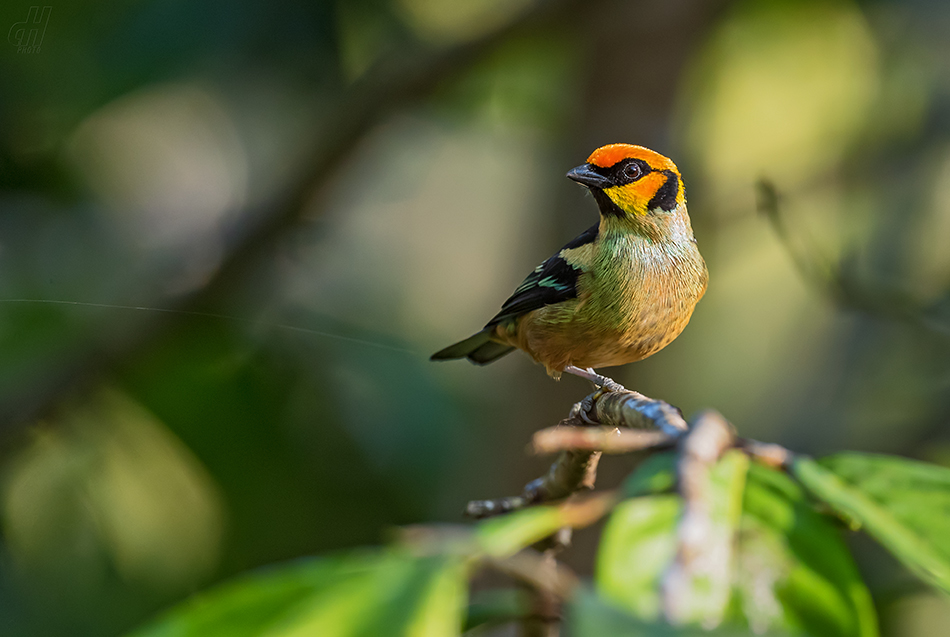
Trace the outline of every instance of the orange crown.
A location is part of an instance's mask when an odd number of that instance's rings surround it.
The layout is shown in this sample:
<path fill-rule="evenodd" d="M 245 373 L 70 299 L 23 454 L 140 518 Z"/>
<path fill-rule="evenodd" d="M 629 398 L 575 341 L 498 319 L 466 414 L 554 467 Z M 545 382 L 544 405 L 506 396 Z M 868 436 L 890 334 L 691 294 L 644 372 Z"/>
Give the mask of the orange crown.
<path fill-rule="evenodd" d="M 670 159 L 656 152 L 641 146 L 622 143 L 616 143 L 603 146 L 594 151 L 588 158 L 587 162 L 601 168 L 607 168 L 626 158 L 634 158 L 643 159 L 655 170 L 661 171 L 669 169 L 679 174 L 675 165 Z"/>

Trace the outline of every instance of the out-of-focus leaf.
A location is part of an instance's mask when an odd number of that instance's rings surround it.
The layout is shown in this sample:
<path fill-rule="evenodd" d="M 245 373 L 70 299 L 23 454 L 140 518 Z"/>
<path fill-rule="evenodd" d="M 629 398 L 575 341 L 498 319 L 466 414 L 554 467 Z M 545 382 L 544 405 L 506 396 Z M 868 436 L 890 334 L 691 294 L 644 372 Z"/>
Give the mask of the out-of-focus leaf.
<path fill-rule="evenodd" d="M 699 472 L 689 478 L 694 483 L 690 498 L 704 497 L 704 501 L 688 502 L 678 535 L 681 541 L 680 556 L 665 576 L 666 606 L 669 617 L 679 623 L 707 626 L 719 626 L 725 616 L 731 595 L 735 537 L 738 531 L 742 509 L 744 489 L 749 462 L 749 457 L 739 450 L 734 449 L 726 452 L 706 474 Z"/>
<path fill-rule="evenodd" d="M 861 526 L 923 580 L 950 593 L 950 470 L 896 457 L 853 453 L 831 456 L 819 462 L 801 456 L 794 461 L 792 472 L 812 493 L 847 519 Z"/>
<path fill-rule="evenodd" d="M 733 570 L 733 578 L 723 586 L 734 593 L 731 600 L 717 602 L 729 605 L 728 620 L 750 628 L 758 634 L 769 631 L 837 637 L 876 637 L 877 622 L 870 596 L 835 525 L 815 511 L 800 486 L 783 473 L 754 464 L 746 465 L 736 452 L 725 455 L 710 474 L 710 516 L 735 533 L 734 552 L 724 570 Z M 611 603 L 645 621 L 656 621 L 661 612 L 660 585 L 676 555 L 677 527 L 683 505 L 680 496 L 660 495 L 627 500 L 616 507 L 603 534 L 595 578 L 599 592 Z M 655 459 L 651 468 L 644 464 L 628 481 L 628 485 L 664 484 L 654 476 L 670 475 L 671 459 Z M 690 620 L 698 624 L 708 613 L 690 614 Z M 703 596 L 698 595 L 696 609 L 707 609 Z M 712 582 L 707 595 L 724 587 Z M 697 574 L 695 590 L 704 593 Z M 637 486 L 633 492 L 649 489 Z"/>
<path fill-rule="evenodd" d="M 722 627 L 709 631 L 696 627 L 675 627 L 661 623 L 648 623 L 615 607 L 589 589 L 581 589 L 574 597 L 567 610 L 567 623 L 571 635 L 579 637 L 750 637 L 754 634 L 742 628 L 732 627 Z M 757 637 L 778 637 L 779 633 L 758 633 Z"/>
<path fill-rule="evenodd" d="M 570 502 L 557 506 L 535 506 L 513 513 L 493 518 L 481 523 L 476 533 L 476 540 L 481 550 L 488 555 L 499 558 L 507 557 L 565 527 L 577 528 L 587 526 L 600 518 L 613 506 L 614 500 L 608 493 L 579 502 Z"/>
<path fill-rule="evenodd" d="M 877 623 L 870 596 L 838 531 L 830 521 L 816 512 L 805 498 L 802 489 L 783 473 L 754 464 L 750 468 L 744 496 L 744 507 L 737 550 L 735 608 L 754 631 L 781 630 L 833 637 L 873 637 L 877 635 Z"/>
<path fill-rule="evenodd" d="M 533 607 L 532 594 L 526 589 L 492 589 L 473 594 L 469 604 L 466 616 L 465 630 L 469 630 L 478 626 L 490 626 L 517 620 L 529 614 Z"/>
<path fill-rule="evenodd" d="M 142 583 L 155 589 L 180 594 L 193 589 L 214 570 L 219 556 L 224 519 L 222 502 L 213 479 L 185 445 L 161 421 L 123 393 L 105 387 L 63 409 L 43 427 L 33 428 L 33 440 L 8 467 L 0 497 L 5 548 L 22 567 L 43 574 L 41 586 L 52 589 L 71 579 L 60 595 L 81 604 L 89 595 L 106 590 L 103 570 L 113 571 L 125 583 Z"/>
<path fill-rule="evenodd" d="M 626 479 L 623 484 L 623 494 L 627 497 L 636 497 L 669 491 L 675 485 L 676 479 L 675 469 L 677 454 L 672 452 L 654 453 L 642 462 Z"/>
<path fill-rule="evenodd" d="M 604 532 L 597 563 L 596 580 L 600 592 L 623 608 L 646 620 L 655 620 L 660 614 L 660 581 L 671 565 L 676 552 L 677 524 L 681 517 L 682 502 L 679 496 L 667 495 L 631 499 L 618 506 Z M 691 569 L 680 569 L 677 573 L 687 579 L 682 582 L 683 595 L 676 601 L 684 605 L 676 609 L 679 616 L 687 622 L 704 623 L 711 618 L 718 624 L 729 601 L 731 552 L 741 510 L 743 487 L 748 461 L 747 456 L 735 450 L 728 453 L 714 466 L 706 477 L 708 487 L 710 531 L 704 539 L 704 556 L 716 556 L 702 563 L 694 562 Z M 670 454 L 661 454 L 650 459 L 629 478 L 624 489 L 628 494 L 667 488 L 673 484 L 675 458 Z"/>
<path fill-rule="evenodd" d="M 441 637 L 460 634 L 466 593 L 467 569 L 458 557 L 415 557 L 401 552 L 387 551 L 348 555 L 332 559 L 309 560 L 245 577 L 204 594 L 180 606 L 158 622 L 135 633 L 134 637 L 293 637 L 308 635 Z"/>
<path fill-rule="evenodd" d="M 618 505 L 611 516 L 603 533 L 597 559 L 595 578 L 598 590 L 607 598 L 641 618 L 652 620 L 659 616 L 660 607 L 659 586 L 661 576 L 671 563 L 676 551 L 676 523 L 680 517 L 682 506 L 681 499 L 675 495 L 659 495 L 626 500 Z"/>

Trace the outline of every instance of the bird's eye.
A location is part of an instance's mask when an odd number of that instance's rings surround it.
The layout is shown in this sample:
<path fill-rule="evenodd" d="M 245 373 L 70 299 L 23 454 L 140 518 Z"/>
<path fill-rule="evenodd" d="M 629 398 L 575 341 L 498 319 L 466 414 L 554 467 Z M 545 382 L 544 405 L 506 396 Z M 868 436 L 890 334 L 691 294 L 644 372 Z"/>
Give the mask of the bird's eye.
<path fill-rule="evenodd" d="M 629 163 L 625 165 L 622 171 L 625 179 L 631 181 L 638 179 L 641 175 L 641 170 L 640 166 L 636 163 Z"/>

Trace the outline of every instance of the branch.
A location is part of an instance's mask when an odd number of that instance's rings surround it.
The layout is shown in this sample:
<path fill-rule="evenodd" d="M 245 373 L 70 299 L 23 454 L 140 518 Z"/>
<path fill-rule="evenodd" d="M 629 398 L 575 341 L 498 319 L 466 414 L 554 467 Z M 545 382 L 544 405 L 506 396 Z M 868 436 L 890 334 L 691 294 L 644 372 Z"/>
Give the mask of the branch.
<path fill-rule="evenodd" d="M 878 281 L 873 283 L 861 280 L 847 270 L 844 263 L 836 263 L 810 246 L 797 247 L 781 209 L 780 198 L 775 186 L 769 181 L 764 179 L 757 182 L 759 212 L 767 218 L 802 278 L 820 290 L 842 307 L 902 322 L 921 330 L 945 342 L 950 342 L 950 326 L 932 316 L 927 307 L 918 299 L 904 289 Z"/>
<path fill-rule="evenodd" d="M 511 512 L 532 505 L 565 498 L 581 491 L 593 489 L 601 452 L 620 453 L 656 446 L 672 444 L 690 429 L 679 410 L 666 402 L 649 398 L 632 390 L 616 392 L 595 392 L 573 407 L 569 416 L 556 427 L 538 432 L 533 441 L 536 452 L 543 453 L 560 450 L 560 454 L 545 475 L 527 484 L 521 495 L 492 500 L 470 501 L 464 513 L 469 517 L 480 518 Z"/>
<path fill-rule="evenodd" d="M 594 401 L 592 412 L 595 421 L 612 427 L 638 429 L 651 429 L 658 430 L 675 439 L 690 430 L 679 409 L 662 400 L 649 398 L 635 391 L 628 390 L 623 392 L 613 392 L 602 395 Z"/>
<path fill-rule="evenodd" d="M 712 628 L 721 621 L 731 586 L 730 562 L 734 535 L 729 502 L 716 501 L 716 480 L 724 477 L 713 475 L 713 470 L 721 456 L 736 443 L 733 427 L 716 411 L 706 411 L 698 417 L 691 431 L 682 442 L 677 469 L 679 490 L 683 500 L 683 514 L 678 526 L 676 558 L 661 582 L 663 612 L 670 623 L 679 625 L 698 620 Z"/>
<path fill-rule="evenodd" d="M 490 559 L 486 561 L 486 566 L 503 573 L 534 590 L 548 594 L 560 600 L 564 600 L 569 598 L 578 585 L 577 576 L 567 567 L 559 563 L 550 556 L 532 549 L 525 549 L 510 557 L 503 559 Z"/>
<path fill-rule="evenodd" d="M 755 461 L 771 468 L 784 470 L 788 468 L 793 460 L 793 453 L 783 446 L 773 443 L 764 443 L 750 439 L 738 439 L 738 446 Z"/>
<path fill-rule="evenodd" d="M 478 519 L 511 512 L 525 508 L 531 505 L 562 499 L 580 491 L 592 490 L 596 479 L 596 472 L 600 457 L 600 452 L 580 451 L 564 451 L 551 466 L 546 475 L 527 484 L 521 495 L 492 500 L 477 500 L 469 502 L 465 510 L 465 516 Z"/>
<path fill-rule="evenodd" d="M 567 427 L 560 425 L 534 433 L 531 447 L 534 454 L 545 455 L 567 450 L 582 451 L 599 451 L 610 454 L 622 454 L 672 444 L 677 440 L 678 436 L 672 436 L 662 431 L 623 430 L 615 427 Z"/>

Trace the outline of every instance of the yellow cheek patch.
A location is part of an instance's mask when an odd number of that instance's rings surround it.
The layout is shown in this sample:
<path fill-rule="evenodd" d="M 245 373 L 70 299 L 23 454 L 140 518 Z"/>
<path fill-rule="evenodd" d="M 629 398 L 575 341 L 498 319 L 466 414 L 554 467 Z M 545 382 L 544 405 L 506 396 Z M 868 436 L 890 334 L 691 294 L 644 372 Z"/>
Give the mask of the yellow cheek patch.
<path fill-rule="evenodd" d="M 665 184 L 667 177 L 660 172 L 652 172 L 637 181 L 627 185 L 608 188 L 603 191 L 621 209 L 631 214 L 644 215 L 648 213 L 648 204 L 659 189 Z"/>

